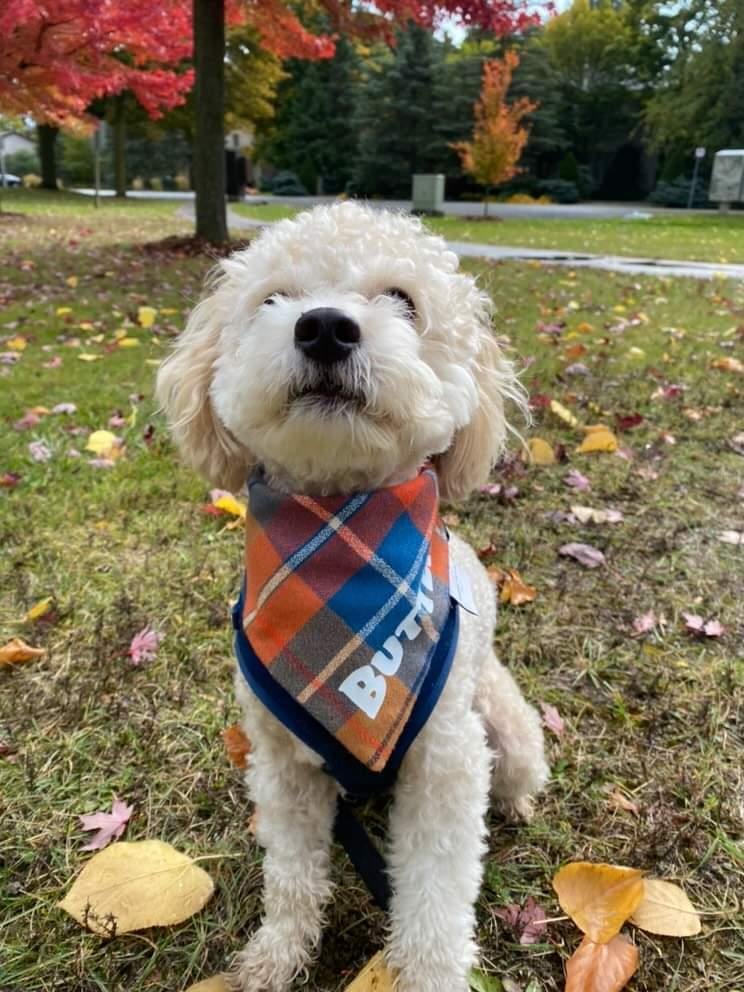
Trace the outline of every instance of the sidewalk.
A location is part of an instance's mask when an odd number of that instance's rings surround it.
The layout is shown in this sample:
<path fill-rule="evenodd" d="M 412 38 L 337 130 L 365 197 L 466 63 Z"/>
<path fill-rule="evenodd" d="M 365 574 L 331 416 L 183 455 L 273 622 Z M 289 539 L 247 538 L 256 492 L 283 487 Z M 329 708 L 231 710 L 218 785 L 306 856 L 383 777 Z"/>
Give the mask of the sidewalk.
<path fill-rule="evenodd" d="M 702 279 L 723 278 L 744 280 L 744 264 L 724 264 L 592 254 L 548 249 L 535 249 L 468 242 L 446 242 L 449 249 L 462 257 L 478 258 L 494 261 L 532 261 L 547 265 L 560 265 L 575 268 L 583 267 L 629 274 L 662 277 L 685 277 Z M 228 227 L 234 230 L 260 229 L 268 224 L 264 222 L 238 215 L 228 208 Z M 194 218 L 193 206 L 186 205 L 178 209 L 179 216 Z"/>

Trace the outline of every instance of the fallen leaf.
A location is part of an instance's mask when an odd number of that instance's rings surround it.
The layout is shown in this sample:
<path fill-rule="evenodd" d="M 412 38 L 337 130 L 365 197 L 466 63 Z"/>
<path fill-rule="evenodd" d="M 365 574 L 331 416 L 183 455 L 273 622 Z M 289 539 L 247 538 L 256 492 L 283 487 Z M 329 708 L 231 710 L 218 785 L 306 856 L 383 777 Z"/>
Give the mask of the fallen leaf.
<path fill-rule="evenodd" d="M 44 441 L 35 441 L 28 444 L 28 448 L 33 461 L 40 463 L 44 463 L 50 460 L 52 456 L 52 451 Z"/>
<path fill-rule="evenodd" d="M 185 992 L 230 992 L 223 976 L 218 975 L 211 978 L 203 980 L 189 987 Z"/>
<path fill-rule="evenodd" d="M 566 977 L 565 992 L 620 992 L 638 968 L 639 955 L 637 947 L 624 935 L 617 935 L 606 944 L 595 943 L 585 937 L 566 965 Z"/>
<path fill-rule="evenodd" d="M 8 665 L 26 662 L 41 657 L 46 653 L 44 649 L 32 647 L 19 638 L 13 638 L 0 648 L 0 665 Z"/>
<path fill-rule="evenodd" d="M 556 707 L 551 704 L 540 702 L 540 708 L 542 713 L 544 725 L 554 733 L 557 737 L 561 738 L 565 731 L 565 724 Z"/>
<path fill-rule="evenodd" d="M 711 362 L 711 368 L 726 371 L 744 374 L 744 364 L 739 359 L 729 356 L 716 359 Z"/>
<path fill-rule="evenodd" d="M 72 288 L 77 288 L 79 280 L 77 275 L 69 275 L 65 280 L 67 285 Z"/>
<path fill-rule="evenodd" d="M 508 925 L 519 938 L 519 943 L 525 945 L 537 943 L 547 927 L 545 911 L 532 897 L 528 897 L 522 908 L 516 903 L 500 908 L 494 909 L 494 914 Z"/>
<path fill-rule="evenodd" d="M 222 734 L 226 752 L 229 760 L 234 766 L 240 769 L 245 769 L 248 763 L 247 759 L 252 750 L 251 742 L 242 729 L 239 724 L 234 724 L 223 730 Z"/>
<path fill-rule="evenodd" d="M 635 428 L 644 422 L 644 417 L 638 413 L 616 416 L 615 421 L 618 431 L 627 431 Z"/>
<path fill-rule="evenodd" d="M 144 662 L 152 661 L 156 656 L 160 644 L 164 636 L 147 626 L 137 633 L 133 637 L 128 650 L 133 665 L 139 665 Z"/>
<path fill-rule="evenodd" d="M 28 343 L 26 338 L 22 336 L 15 336 L 4 343 L 12 351 L 21 352 L 25 350 Z"/>
<path fill-rule="evenodd" d="M 576 427 L 579 422 L 574 414 L 562 404 L 555 400 L 551 400 L 550 405 L 550 411 L 562 421 L 572 427 Z"/>
<path fill-rule="evenodd" d="M 694 936 L 701 931 L 701 921 L 698 913 L 686 894 L 680 887 L 672 883 L 655 879 L 644 879 L 644 897 L 630 918 L 630 922 L 642 929 L 655 934 L 678 937 Z"/>
<path fill-rule="evenodd" d="M 587 433 L 578 449 L 578 453 L 597 453 L 606 452 L 610 453 L 616 451 L 619 446 L 616 436 L 606 427 L 598 426 L 597 428 L 591 429 Z"/>
<path fill-rule="evenodd" d="M 96 830 L 97 832 L 81 850 L 93 851 L 102 849 L 112 841 L 119 838 L 124 831 L 135 808 L 114 797 L 111 813 L 101 812 L 79 816 L 81 828 L 86 831 Z"/>
<path fill-rule="evenodd" d="M 242 519 L 246 517 L 246 504 L 238 500 L 231 493 L 221 490 L 215 490 L 210 491 L 210 496 L 213 506 L 218 510 L 233 515 Z"/>
<path fill-rule="evenodd" d="M 41 419 L 39 415 L 30 409 L 20 418 L 13 423 L 13 429 L 20 432 L 23 431 L 28 430 L 38 425 Z"/>
<path fill-rule="evenodd" d="M 725 633 L 725 629 L 721 623 L 717 620 L 713 619 L 707 621 L 701 616 L 682 611 L 682 615 L 685 621 L 685 628 L 688 632 L 697 636 L 720 637 Z"/>
<path fill-rule="evenodd" d="M 53 597 L 47 597 L 34 604 L 27 612 L 24 619 L 30 622 L 34 621 L 42 617 L 50 611 L 53 600 Z"/>
<path fill-rule="evenodd" d="M 609 794 L 608 799 L 611 804 L 618 808 L 631 813 L 637 816 L 640 812 L 638 804 L 629 799 L 618 789 L 614 788 Z"/>
<path fill-rule="evenodd" d="M 622 522 L 624 518 L 620 511 L 612 510 L 604 510 L 578 505 L 571 505 L 571 512 L 578 521 L 583 524 L 590 523 L 601 524 Z"/>
<path fill-rule="evenodd" d="M 89 353 L 81 353 L 77 356 L 79 360 L 90 363 L 95 362 L 101 359 L 100 355 Z"/>
<path fill-rule="evenodd" d="M 577 862 L 564 865 L 553 878 L 553 887 L 557 894 L 562 908 L 591 941 L 603 945 L 612 939 L 640 904 L 644 893 L 642 873 L 636 869 L 600 863 Z"/>
<path fill-rule="evenodd" d="M 153 326 L 157 313 L 157 309 L 149 306 L 139 306 L 137 319 L 140 326 L 144 328 L 149 328 Z"/>
<path fill-rule="evenodd" d="M 63 402 L 57 404 L 53 407 L 51 412 L 54 414 L 66 414 L 64 415 L 74 414 L 77 410 L 76 404 L 69 402 Z"/>
<path fill-rule="evenodd" d="M 106 430 L 98 430 L 91 433 L 86 443 L 85 450 L 90 451 L 99 456 L 107 456 L 111 451 L 119 440 L 114 434 Z"/>
<path fill-rule="evenodd" d="M 393 992 L 394 986 L 393 978 L 385 963 L 382 952 L 378 952 L 369 961 L 346 989 L 345 992 Z"/>
<path fill-rule="evenodd" d="M 637 617 L 633 621 L 633 627 L 634 633 L 640 635 L 649 632 L 655 628 L 658 622 L 655 612 L 653 609 Z"/>
<path fill-rule="evenodd" d="M 586 346 L 580 343 L 576 343 L 567 347 L 564 353 L 565 357 L 571 360 L 575 360 L 581 357 L 587 353 L 587 349 Z"/>
<path fill-rule="evenodd" d="M 572 542 L 559 547 L 558 552 L 560 555 L 573 558 L 581 564 L 588 568 L 597 568 L 606 563 L 606 558 L 602 552 L 592 546 L 582 543 Z"/>
<path fill-rule="evenodd" d="M 495 565 L 487 570 L 500 591 L 500 603 L 518 606 L 534 601 L 537 596 L 537 588 L 527 585 L 517 571 L 513 569 L 502 570 Z"/>
<path fill-rule="evenodd" d="M 4 472 L 0 477 L 0 488 L 14 489 L 21 480 L 22 477 L 17 473 L 11 472 Z"/>
<path fill-rule="evenodd" d="M 182 922 L 200 910 L 212 895 L 214 887 L 211 877 L 191 859 L 166 843 L 156 839 L 136 842 L 118 842 L 97 853 L 88 861 L 59 906 L 90 930 L 102 936 L 108 937 L 156 926 L 168 926 Z"/>
<path fill-rule="evenodd" d="M 118 338 L 117 343 L 118 347 L 123 348 L 129 348 L 138 347 L 140 343 L 137 338 L 127 336 L 127 337 Z"/>
<path fill-rule="evenodd" d="M 536 465 L 551 465 L 556 463 L 556 458 L 552 446 L 546 441 L 538 437 L 530 439 L 528 443 L 529 457 L 530 462 Z"/>
<path fill-rule="evenodd" d="M 571 376 L 585 376 L 590 374 L 590 369 L 583 363 L 576 362 L 571 364 L 564 369 L 564 374 Z"/>
<path fill-rule="evenodd" d="M 579 491 L 587 491 L 591 489 L 591 484 L 589 479 L 576 469 L 570 469 L 564 479 L 564 484 Z"/>
<path fill-rule="evenodd" d="M 727 530 L 719 533 L 718 539 L 722 542 L 737 546 L 744 547 L 744 531 Z"/>

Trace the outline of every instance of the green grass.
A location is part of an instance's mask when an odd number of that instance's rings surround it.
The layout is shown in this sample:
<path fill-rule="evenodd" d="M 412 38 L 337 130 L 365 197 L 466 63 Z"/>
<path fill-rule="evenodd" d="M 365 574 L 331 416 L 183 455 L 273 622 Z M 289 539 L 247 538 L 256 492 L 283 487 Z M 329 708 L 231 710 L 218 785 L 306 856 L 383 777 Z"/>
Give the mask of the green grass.
<path fill-rule="evenodd" d="M 450 240 L 583 253 L 701 261 L 713 264 L 744 262 L 744 213 L 723 216 L 658 214 L 647 220 L 630 219 L 584 220 L 512 217 L 498 220 L 499 206 L 498 202 L 490 207 L 494 219 L 448 217 L 427 220 L 428 227 Z M 289 205 L 269 203 L 255 206 L 245 204 L 232 206 L 241 215 L 264 221 L 271 221 L 295 214 L 298 209 Z"/>
<path fill-rule="evenodd" d="M 178 991 L 218 970 L 257 923 L 260 911 L 260 854 L 246 828 L 251 813 L 238 773 L 225 760 L 219 733 L 235 719 L 228 610 L 240 576 L 241 534 L 200 511 L 209 487 L 179 465 L 152 400 L 153 372 L 197 296 L 210 260 L 146 254 L 141 242 L 186 230 L 172 215 L 139 204 L 74 212 L 66 200 L 30 198 L 15 210 L 43 202 L 24 218 L 0 219 L 5 264 L 0 272 L 0 353 L 20 334 L 28 343 L 16 365 L 0 365 L 1 471 L 21 475 L 15 489 L 0 489 L 0 642 L 18 635 L 48 651 L 42 660 L 0 671 L 0 988 L 20 992 Z M 506 826 L 494 813 L 478 922 L 487 970 L 544 991 L 562 989 L 563 962 L 579 942 L 576 928 L 566 922 L 552 923 L 544 944 L 520 947 L 492 910 L 532 894 L 553 918 L 560 915 L 549 881 L 562 862 L 581 859 L 627 864 L 682 883 L 705 915 L 702 936 L 684 941 L 635 933 L 642 965 L 629 987 L 636 992 L 733 992 L 744 987 L 744 959 L 740 907 L 744 868 L 741 841 L 742 550 L 717 540 L 722 529 L 742 529 L 744 461 L 733 439 L 742 429 L 742 376 L 710 368 L 716 357 L 742 355 L 743 289 L 731 283 L 639 279 L 526 265 L 471 265 L 497 303 L 496 329 L 531 363 L 523 375 L 533 392 L 561 400 L 585 425 L 639 412 L 645 421 L 620 437 L 633 458 L 575 454 L 581 433 L 540 409 L 532 433 L 562 447 L 564 462 L 529 469 L 515 456 L 493 478 L 518 490 L 513 502 L 482 494 L 454 509 L 461 530 L 492 564 L 516 568 L 539 592 L 530 606 L 502 608 L 496 647 L 531 699 L 556 704 L 567 724 L 566 736 L 548 740 L 554 778 L 529 827 Z M 102 941 L 83 930 L 55 906 L 87 858 L 76 815 L 106 808 L 115 794 L 136 806 L 127 839 L 162 838 L 193 855 L 223 856 L 205 863 L 216 882 L 216 895 L 201 914 L 176 927 Z M 382 941 L 384 922 L 339 853 L 334 873 L 338 884 L 319 965 L 307 988 L 339 992 Z M 127 416 L 125 455 L 110 469 L 91 467 L 85 445 L 89 431 L 105 427 L 116 410 Z M 165 634 L 157 660 L 135 669 L 125 655 L 133 633 L 149 623 Z M 621 524 L 583 527 L 551 515 L 575 503 L 622 510 Z M 567 541 L 585 541 L 604 550 L 608 566 L 592 572 L 556 554 Z M 728 630 L 721 640 L 697 641 L 683 632 L 682 610 L 719 618 Z M 75 402 L 76 414 L 46 416 L 24 433 L 11 426 L 28 408 Z M 632 636 L 632 619 L 652 607 L 666 624 L 642 638 Z M 35 623 L 23 620 L 28 608 L 48 595 L 54 598 L 52 615 Z M 591 478 L 592 492 L 574 494 L 563 482 L 570 467 Z M 608 798 L 617 788 L 638 803 L 638 815 L 618 809 Z M 38 439 L 48 444 L 53 457 L 42 465 L 31 460 L 28 444 Z M 135 324 L 141 304 L 160 309 L 152 331 Z M 127 350 L 114 344 L 120 327 L 141 343 Z M 653 398 L 669 382 L 685 387 L 676 399 Z M 540 327 L 566 322 L 559 339 Z M 566 371 L 578 360 L 589 370 L 583 377 Z M 56 355 L 64 361 L 60 368 L 43 367 Z"/>

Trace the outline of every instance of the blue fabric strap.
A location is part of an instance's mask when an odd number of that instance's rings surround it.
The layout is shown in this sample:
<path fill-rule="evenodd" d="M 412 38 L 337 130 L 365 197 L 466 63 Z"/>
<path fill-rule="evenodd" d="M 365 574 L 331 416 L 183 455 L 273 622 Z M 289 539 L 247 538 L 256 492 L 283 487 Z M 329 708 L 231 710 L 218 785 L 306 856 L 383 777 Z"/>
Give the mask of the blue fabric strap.
<path fill-rule="evenodd" d="M 355 869 L 368 889 L 374 901 L 381 910 L 388 911 L 391 895 L 391 888 L 385 860 L 361 824 L 353 814 L 351 803 L 346 798 L 340 797 L 338 803 L 334 829 L 334 834 L 338 842 L 342 845 Z"/>

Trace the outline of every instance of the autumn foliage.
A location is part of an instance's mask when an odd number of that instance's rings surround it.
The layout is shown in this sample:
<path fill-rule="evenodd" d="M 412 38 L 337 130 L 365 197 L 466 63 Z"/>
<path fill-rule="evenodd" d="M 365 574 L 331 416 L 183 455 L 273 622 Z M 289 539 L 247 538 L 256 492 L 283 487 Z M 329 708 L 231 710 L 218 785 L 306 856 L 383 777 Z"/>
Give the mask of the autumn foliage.
<path fill-rule="evenodd" d="M 475 125 L 472 140 L 453 144 L 460 156 L 463 169 L 474 177 L 476 181 L 488 188 L 507 181 L 519 171 L 517 165 L 529 134 L 528 128 L 522 123 L 525 116 L 534 111 L 538 105 L 526 98 L 521 98 L 510 104 L 505 101 L 514 70 L 519 64 L 519 55 L 513 51 L 507 51 L 503 59 L 490 60 L 484 64 L 482 87 L 480 97 L 475 106 Z"/>
<path fill-rule="evenodd" d="M 129 0 L 125 3 L 92 0 L 5 0 L 0 9 L 0 109 L 10 114 L 33 114 L 36 121 L 64 127 L 84 120 L 91 101 L 129 89 L 152 117 L 182 102 L 193 83 L 193 71 L 176 71 L 181 62 L 192 54 L 191 5 L 183 0 Z"/>

